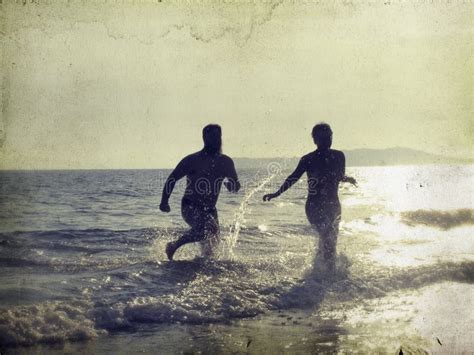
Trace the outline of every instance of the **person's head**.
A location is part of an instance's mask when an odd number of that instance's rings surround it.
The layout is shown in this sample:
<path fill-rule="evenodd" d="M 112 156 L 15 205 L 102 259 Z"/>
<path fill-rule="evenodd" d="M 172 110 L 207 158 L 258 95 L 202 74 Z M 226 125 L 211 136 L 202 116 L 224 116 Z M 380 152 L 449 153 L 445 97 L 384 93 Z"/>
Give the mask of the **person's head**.
<path fill-rule="evenodd" d="M 314 143 L 317 145 L 318 149 L 328 149 L 331 147 L 332 143 L 332 131 L 329 125 L 330 124 L 322 123 L 318 123 L 313 127 L 312 131 L 312 135 Z"/>
<path fill-rule="evenodd" d="M 220 126 L 216 124 L 209 124 L 204 127 L 202 132 L 204 144 L 204 149 L 207 153 L 212 154 L 221 153 L 222 147 L 222 142 L 221 135 L 222 131 Z"/>

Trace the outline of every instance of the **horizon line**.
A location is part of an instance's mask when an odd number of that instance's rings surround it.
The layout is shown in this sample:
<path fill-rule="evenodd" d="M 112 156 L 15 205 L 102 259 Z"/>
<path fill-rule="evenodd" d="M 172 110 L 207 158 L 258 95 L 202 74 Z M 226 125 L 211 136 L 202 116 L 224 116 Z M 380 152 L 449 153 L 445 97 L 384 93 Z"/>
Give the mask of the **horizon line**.
<path fill-rule="evenodd" d="M 139 168 L 125 167 L 119 167 L 117 168 L 29 168 L 7 169 L 0 168 L 0 172 L 20 172 L 27 171 L 32 172 L 39 171 L 37 172 L 46 171 L 103 171 L 126 170 L 171 170 L 175 167 L 154 167 L 150 168 L 146 167 Z M 348 168 L 357 168 L 380 167 L 412 166 L 434 166 L 438 165 L 447 166 L 455 166 L 474 165 L 474 161 L 465 161 L 463 162 L 438 162 L 416 163 L 410 163 L 384 164 L 352 165 L 350 164 L 345 166 Z M 262 168 L 256 167 L 246 167 L 240 169 L 251 170 L 257 170 Z M 250 158 L 253 159 L 261 159 L 259 158 Z"/>
<path fill-rule="evenodd" d="M 394 163 L 389 163 L 357 164 L 353 165 L 349 163 L 345 167 L 363 167 L 386 166 L 408 166 L 431 165 L 465 165 L 474 164 L 474 159 L 466 157 L 461 158 L 439 154 L 430 153 L 422 150 L 397 146 L 399 147 L 379 148 L 359 148 L 340 150 L 344 152 L 351 152 L 363 150 L 374 151 L 401 150 L 409 150 L 418 153 L 429 155 L 433 157 L 442 158 L 453 161 L 432 162 Z M 62 167 L 49 168 L 45 167 L 37 168 L 4 168 L 0 167 L 0 171 L 83 171 L 94 171 L 125 170 L 148 170 L 173 169 L 174 167 L 162 166 L 164 167 L 76 167 Z M 261 157 L 238 156 L 231 159 L 236 160 L 241 159 L 260 160 L 282 160 L 299 159 L 299 156 Z M 247 167 L 246 169 L 260 169 L 257 167 Z"/>

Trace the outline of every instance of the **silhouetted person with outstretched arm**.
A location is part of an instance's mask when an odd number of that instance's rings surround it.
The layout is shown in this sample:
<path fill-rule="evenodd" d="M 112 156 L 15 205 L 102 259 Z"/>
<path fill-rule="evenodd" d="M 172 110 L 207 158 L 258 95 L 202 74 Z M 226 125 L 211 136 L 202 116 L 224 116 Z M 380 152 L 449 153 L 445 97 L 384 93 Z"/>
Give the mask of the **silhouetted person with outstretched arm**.
<path fill-rule="evenodd" d="M 186 176 L 187 181 L 186 188 L 181 205 L 181 214 L 186 223 L 190 225 L 191 229 L 175 241 L 167 244 L 166 249 L 167 257 L 172 260 L 174 254 L 178 248 L 187 243 L 200 242 L 205 256 L 211 256 L 216 244 L 219 240 L 219 225 L 216 205 L 223 181 L 229 192 L 239 192 L 240 186 L 233 160 L 221 152 L 222 141 L 221 136 L 221 126 L 214 124 L 208 124 L 203 130 L 204 149 L 185 157 L 176 167 L 165 182 L 160 205 L 160 210 L 164 212 L 170 212 L 168 201 L 176 182 Z"/>
<path fill-rule="evenodd" d="M 332 144 L 332 130 L 328 124 L 322 123 L 313 127 L 312 134 L 313 139 L 317 147 L 316 151 L 309 153 L 301 158 L 295 171 L 289 175 L 277 192 L 265 195 L 262 200 L 268 201 L 282 194 L 301 178 L 302 174 L 307 173 L 308 181 L 308 194 L 306 204 L 306 213 L 309 223 L 314 226 L 320 237 L 319 242 L 319 252 L 329 270 L 334 270 L 335 266 L 336 246 L 339 224 L 341 216 L 341 207 L 338 196 L 338 188 L 339 182 L 349 182 L 356 185 L 356 179 L 345 176 L 345 157 L 342 151 L 330 149 Z"/>

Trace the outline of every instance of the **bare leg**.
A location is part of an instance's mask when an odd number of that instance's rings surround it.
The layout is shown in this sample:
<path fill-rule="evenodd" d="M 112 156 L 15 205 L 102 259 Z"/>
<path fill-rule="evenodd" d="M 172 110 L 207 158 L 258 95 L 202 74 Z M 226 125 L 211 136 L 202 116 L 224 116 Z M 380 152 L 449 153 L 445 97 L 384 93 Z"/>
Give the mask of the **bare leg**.
<path fill-rule="evenodd" d="M 220 241 L 219 234 L 220 236 L 220 231 L 217 213 L 215 210 L 213 213 L 206 218 L 205 229 L 204 227 L 205 240 L 200 242 L 202 256 L 208 258 L 213 257 Z"/>
<path fill-rule="evenodd" d="M 182 204 L 182 215 L 184 220 L 191 226 L 191 230 L 182 235 L 178 240 L 168 243 L 165 250 L 169 260 L 172 260 L 174 254 L 178 248 L 188 243 L 196 242 L 200 242 L 203 256 L 211 256 L 214 254 L 214 250 L 219 240 L 219 225 L 217 213 L 216 209 L 209 210 L 205 210 L 192 205 Z"/>
<path fill-rule="evenodd" d="M 325 266 L 327 267 L 328 271 L 333 271 L 335 268 L 335 242 L 333 234 L 327 230 L 323 232 L 320 232 L 319 247 L 320 254 L 323 260 Z"/>
<path fill-rule="evenodd" d="M 195 206 L 186 202 L 183 198 L 181 206 L 181 212 L 182 216 L 185 221 L 191 228 L 190 230 L 185 233 L 176 241 L 167 243 L 165 251 L 169 260 L 173 260 L 173 257 L 178 248 L 179 248 L 185 244 L 202 240 L 204 236 L 199 236 L 199 230 L 203 230 L 203 228 L 199 228 L 200 226 L 200 215 L 201 210 Z"/>
<path fill-rule="evenodd" d="M 335 270 L 336 246 L 341 215 L 341 210 L 338 202 L 330 201 L 319 201 L 317 202 L 307 201 L 305 208 L 308 220 L 318 233 L 319 237 L 319 248 L 318 255 L 315 261 L 315 265 L 321 261 L 324 267 L 330 271 Z"/>
<path fill-rule="evenodd" d="M 317 227 L 320 236 L 319 241 L 319 250 L 322 257 L 329 271 L 335 271 L 336 251 L 336 247 L 338 234 L 339 224 L 340 217 L 338 216 L 332 221 L 328 221 L 324 224 Z"/>
<path fill-rule="evenodd" d="M 200 233 L 192 229 L 191 230 L 182 235 L 179 239 L 173 242 L 169 242 L 166 246 L 166 252 L 167 256 L 170 261 L 173 260 L 174 253 L 178 250 L 177 249 L 186 244 L 189 243 L 195 242 L 203 239 L 204 237 L 203 233 Z"/>

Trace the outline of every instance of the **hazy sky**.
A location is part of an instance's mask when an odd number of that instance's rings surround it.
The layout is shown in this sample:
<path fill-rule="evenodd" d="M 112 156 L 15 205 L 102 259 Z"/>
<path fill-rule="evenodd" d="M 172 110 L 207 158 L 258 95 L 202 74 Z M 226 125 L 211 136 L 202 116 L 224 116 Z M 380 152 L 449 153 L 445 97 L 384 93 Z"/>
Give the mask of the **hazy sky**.
<path fill-rule="evenodd" d="M 4 0 L 1 7 L 2 59 L 2 142 L 0 168 L 141 168 L 172 167 L 182 156 L 202 148 L 201 128 L 209 122 L 222 124 L 225 153 L 235 157 L 299 156 L 315 148 L 309 136 L 312 125 L 325 120 L 333 126 L 335 148 L 346 149 L 402 146 L 461 157 L 472 157 L 473 123 L 473 5 L 468 1 L 310 1 L 161 1 L 101 1 L 109 4 L 92 5 L 82 1 L 37 1 L 33 4 Z"/>

